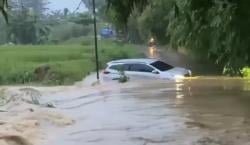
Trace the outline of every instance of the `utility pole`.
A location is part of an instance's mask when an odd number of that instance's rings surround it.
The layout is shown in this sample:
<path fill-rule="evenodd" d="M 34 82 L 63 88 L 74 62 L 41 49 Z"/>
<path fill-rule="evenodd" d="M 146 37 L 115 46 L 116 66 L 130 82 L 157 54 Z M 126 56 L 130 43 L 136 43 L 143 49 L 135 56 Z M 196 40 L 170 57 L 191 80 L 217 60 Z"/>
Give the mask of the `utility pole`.
<path fill-rule="evenodd" d="M 94 23 L 94 28 L 95 42 L 95 52 L 96 62 L 96 66 L 97 80 L 99 81 L 100 78 L 99 73 L 99 62 L 98 49 L 97 34 L 96 18 L 96 11 L 95 0 L 92 0 L 93 8 Z"/>

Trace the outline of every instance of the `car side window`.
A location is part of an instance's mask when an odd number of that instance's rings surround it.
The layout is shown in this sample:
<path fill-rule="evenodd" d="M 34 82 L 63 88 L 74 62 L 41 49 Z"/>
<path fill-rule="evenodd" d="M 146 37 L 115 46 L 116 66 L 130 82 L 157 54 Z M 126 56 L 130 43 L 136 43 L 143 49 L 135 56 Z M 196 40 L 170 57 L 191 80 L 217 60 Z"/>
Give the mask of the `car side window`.
<path fill-rule="evenodd" d="M 123 67 L 121 66 L 123 65 L 112 65 L 110 68 L 110 69 L 114 70 L 118 70 Z"/>
<path fill-rule="evenodd" d="M 123 65 L 124 71 L 129 71 L 131 66 L 132 65 L 126 64 Z"/>
<path fill-rule="evenodd" d="M 148 66 L 144 64 L 132 64 L 130 68 L 130 71 L 141 72 L 150 72 L 151 73 L 154 69 L 149 66 Z"/>
<path fill-rule="evenodd" d="M 117 70 L 117 71 L 123 69 L 124 71 L 128 71 L 130 67 L 128 64 L 120 64 L 118 65 L 114 65 L 110 67 L 110 69 Z"/>

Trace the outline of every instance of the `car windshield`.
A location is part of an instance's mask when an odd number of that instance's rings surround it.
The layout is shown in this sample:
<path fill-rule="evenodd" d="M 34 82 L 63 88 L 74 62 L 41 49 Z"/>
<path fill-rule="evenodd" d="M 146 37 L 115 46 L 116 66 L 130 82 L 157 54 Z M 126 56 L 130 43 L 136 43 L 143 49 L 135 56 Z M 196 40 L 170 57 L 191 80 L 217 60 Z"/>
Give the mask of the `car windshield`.
<path fill-rule="evenodd" d="M 158 69 L 158 70 L 162 71 L 166 71 L 171 69 L 174 68 L 174 67 L 161 61 L 157 61 L 151 64 L 151 65 Z"/>

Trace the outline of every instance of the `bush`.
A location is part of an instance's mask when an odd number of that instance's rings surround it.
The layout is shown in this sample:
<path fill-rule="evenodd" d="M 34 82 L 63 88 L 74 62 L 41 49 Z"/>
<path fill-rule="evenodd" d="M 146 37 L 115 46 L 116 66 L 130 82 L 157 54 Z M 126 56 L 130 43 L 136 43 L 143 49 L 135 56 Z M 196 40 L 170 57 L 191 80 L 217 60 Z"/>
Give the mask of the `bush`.
<path fill-rule="evenodd" d="M 243 77 L 245 77 L 249 78 L 250 76 L 250 67 L 244 67 L 241 71 Z"/>

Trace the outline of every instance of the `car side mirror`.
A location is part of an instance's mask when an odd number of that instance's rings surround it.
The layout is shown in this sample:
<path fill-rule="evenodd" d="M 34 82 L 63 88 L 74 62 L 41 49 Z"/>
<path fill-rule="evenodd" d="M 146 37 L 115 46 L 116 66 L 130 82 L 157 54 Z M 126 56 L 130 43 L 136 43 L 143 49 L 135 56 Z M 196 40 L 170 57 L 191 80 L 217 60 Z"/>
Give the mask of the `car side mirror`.
<path fill-rule="evenodd" d="M 153 70 L 152 73 L 154 74 L 158 74 L 160 73 L 156 70 Z"/>

